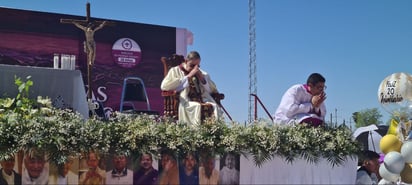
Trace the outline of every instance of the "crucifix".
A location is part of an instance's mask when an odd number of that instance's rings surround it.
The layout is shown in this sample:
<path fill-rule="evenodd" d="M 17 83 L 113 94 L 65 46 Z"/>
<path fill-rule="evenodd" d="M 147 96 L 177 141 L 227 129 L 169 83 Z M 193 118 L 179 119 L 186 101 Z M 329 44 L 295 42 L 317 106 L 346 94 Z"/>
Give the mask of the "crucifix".
<path fill-rule="evenodd" d="M 92 97 L 92 88 L 91 83 L 92 69 L 94 62 L 96 54 L 96 44 L 94 38 L 94 33 L 102 28 L 107 25 L 114 25 L 114 23 L 113 22 L 105 21 L 91 21 L 90 18 L 90 4 L 91 3 L 87 2 L 86 7 L 86 20 L 63 19 L 59 19 L 61 23 L 68 23 L 73 24 L 77 27 L 84 31 L 85 35 L 84 48 L 84 50 L 87 55 L 87 76 L 88 90 L 87 97 L 90 104 Z"/>

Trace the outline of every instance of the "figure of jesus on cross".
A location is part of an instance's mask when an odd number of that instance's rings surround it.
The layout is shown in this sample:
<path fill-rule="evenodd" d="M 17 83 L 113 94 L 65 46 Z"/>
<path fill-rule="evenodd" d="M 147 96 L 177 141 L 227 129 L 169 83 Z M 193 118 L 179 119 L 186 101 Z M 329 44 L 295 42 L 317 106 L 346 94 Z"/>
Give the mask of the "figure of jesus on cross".
<path fill-rule="evenodd" d="M 73 24 L 77 27 L 84 31 L 85 35 L 84 49 L 87 54 L 87 59 L 88 65 L 93 65 L 95 60 L 96 54 L 96 44 L 94 38 L 94 36 L 95 32 L 103 28 L 104 26 L 109 25 L 113 25 L 113 23 L 106 21 L 90 21 L 90 3 L 86 3 L 86 9 L 87 13 L 86 20 L 63 19 L 60 20 L 61 23 L 68 23 Z"/>
<path fill-rule="evenodd" d="M 75 26 L 83 30 L 85 34 L 85 37 L 86 41 L 84 41 L 84 49 L 87 54 L 88 64 L 89 65 L 93 65 L 95 60 L 96 54 L 96 44 L 94 40 L 94 33 L 99 30 L 105 26 L 107 22 L 105 21 L 99 24 L 101 25 L 95 26 L 95 24 L 91 22 L 89 22 L 87 26 L 83 26 L 81 23 L 77 22 L 72 22 Z"/>
<path fill-rule="evenodd" d="M 94 38 L 94 36 L 95 32 L 103 28 L 104 26 L 109 25 L 114 25 L 114 23 L 107 21 L 90 21 L 90 3 L 87 3 L 86 6 L 87 15 L 86 20 L 63 19 L 60 20 L 61 23 L 68 23 L 73 24 L 77 27 L 84 31 L 85 35 L 84 48 L 84 50 L 87 55 L 87 75 L 88 87 L 87 96 L 89 104 L 89 107 L 93 107 L 92 104 L 92 86 L 91 82 L 92 70 L 96 56 L 96 44 Z"/>
<path fill-rule="evenodd" d="M 84 49 L 87 55 L 88 77 L 88 83 L 89 89 L 88 94 L 88 98 L 91 99 L 91 70 L 95 60 L 96 56 L 96 44 L 94 38 L 94 36 L 95 32 L 103 28 L 104 26 L 109 25 L 113 25 L 114 23 L 106 21 L 90 21 L 90 3 L 86 3 L 86 9 L 87 13 L 86 20 L 63 19 L 60 20 L 61 23 L 68 23 L 73 24 L 77 27 L 84 31 L 85 34 Z"/>

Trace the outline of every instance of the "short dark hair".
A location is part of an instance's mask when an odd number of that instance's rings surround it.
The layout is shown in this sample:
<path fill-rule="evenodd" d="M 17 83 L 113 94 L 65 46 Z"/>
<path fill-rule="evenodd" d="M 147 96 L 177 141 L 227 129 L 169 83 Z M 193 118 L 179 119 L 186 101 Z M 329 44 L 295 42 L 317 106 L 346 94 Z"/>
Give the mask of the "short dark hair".
<path fill-rule="evenodd" d="M 378 159 L 380 158 L 380 155 L 377 153 L 373 151 L 368 150 L 364 150 L 366 151 L 362 151 L 359 155 L 358 165 L 362 165 L 362 163 L 369 160 Z"/>
<path fill-rule="evenodd" d="M 150 159 L 150 160 L 154 161 L 153 160 L 152 154 L 148 153 L 142 153 L 140 157 L 140 162 L 142 160 L 144 155 L 148 155 Z"/>
<path fill-rule="evenodd" d="M 165 149 L 161 151 L 161 157 L 162 159 L 165 155 L 170 156 L 171 160 L 177 161 L 177 157 L 176 157 L 174 152 L 173 151 L 168 149 Z"/>
<path fill-rule="evenodd" d="M 307 84 L 310 84 L 315 85 L 320 82 L 326 83 L 325 82 L 326 80 L 325 79 L 321 74 L 317 73 L 313 73 L 308 77 L 307 82 Z"/>

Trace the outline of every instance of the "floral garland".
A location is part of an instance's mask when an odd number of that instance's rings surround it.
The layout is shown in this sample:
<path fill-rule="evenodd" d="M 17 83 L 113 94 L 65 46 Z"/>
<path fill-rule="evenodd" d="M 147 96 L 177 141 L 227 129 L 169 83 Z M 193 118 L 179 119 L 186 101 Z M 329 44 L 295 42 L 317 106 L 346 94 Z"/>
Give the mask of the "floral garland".
<path fill-rule="evenodd" d="M 339 165 L 347 158 L 356 156 L 360 149 L 359 143 L 353 140 L 351 131 L 346 127 L 342 126 L 334 128 L 330 127 L 309 127 L 305 125 L 287 126 L 272 125 L 262 121 L 245 126 L 237 123 L 228 124 L 222 121 L 207 120 L 204 124 L 195 126 L 174 122 L 159 116 L 124 114 L 116 112 L 112 118 L 104 121 L 97 118 L 83 119 L 81 115 L 70 110 L 64 110 L 53 108 L 49 100 L 39 97 L 36 101 L 27 99 L 22 89 L 16 98 L 6 98 L 0 99 L 0 159 L 4 159 L 16 152 L 34 147 L 47 151 L 50 160 L 57 164 L 62 164 L 71 156 L 78 156 L 83 152 L 91 150 L 97 150 L 102 153 L 122 152 L 131 155 L 139 153 L 151 153 L 158 157 L 161 149 L 168 149 L 176 154 L 180 154 L 190 151 L 206 151 L 218 155 L 222 155 L 227 152 L 232 152 L 240 154 L 250 154 L 258 166 L 275 156 L 280 156 L 289 162 L 293 162 L 296 158 L 303 158 L 310 162 L 316 162 L 321 158 L 327 158 L 332 165 Z M 30 86 L 30 83 L 20 83 L 20 86 Z"/>

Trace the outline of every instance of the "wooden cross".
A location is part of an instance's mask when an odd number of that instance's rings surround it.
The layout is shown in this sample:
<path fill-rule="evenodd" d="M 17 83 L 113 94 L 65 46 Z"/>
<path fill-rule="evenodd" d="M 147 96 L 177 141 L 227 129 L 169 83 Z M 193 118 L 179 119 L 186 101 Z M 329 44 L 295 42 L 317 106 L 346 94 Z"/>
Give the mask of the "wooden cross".
<path fill-rule="evenodd" d="M 60 19 L 60 22 L 63 23 L 68 24 L 66 23 L 72 24 L 81 29 L 85 32 L 85 36 L 86 40 L 84 43 L 84 48 L 87 55 L 87 68 L 88 72 L 87 74 L 88 88 L 88 92 L 87 97 L 90 102 L 92 98 L 92 88 L 91 83 L 92 69 L 94 62 L 96 54 L 96 45 L 94 39 L 94 33 L 98 30 L 102 28 L 107 25 L 114 25 L 114 23 L 113 22 L 105 21 L 91 21 L 90 18 L 90 5 L 89 1 L 86 5 L 86 20 L 64 19 Z"/>

